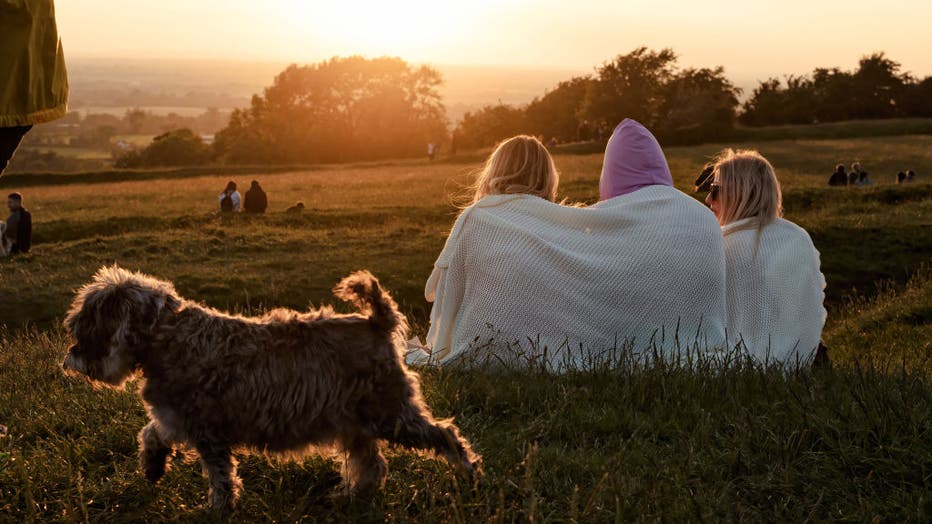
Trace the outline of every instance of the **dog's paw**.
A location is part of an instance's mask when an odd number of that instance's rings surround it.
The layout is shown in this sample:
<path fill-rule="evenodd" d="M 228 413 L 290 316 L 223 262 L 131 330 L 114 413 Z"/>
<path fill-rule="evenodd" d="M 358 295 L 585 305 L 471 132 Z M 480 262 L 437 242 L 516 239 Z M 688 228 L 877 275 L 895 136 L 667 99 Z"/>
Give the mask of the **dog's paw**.
<path fill-rule="evenodd" d="M 145 477 L 150 482 L 155 483 L 159 481 L 168 470 L 168 461 L 172 451 L 166 447 L 158 450 L 152 451 L 146 450 L 140 453 L 140 466 Z"/>

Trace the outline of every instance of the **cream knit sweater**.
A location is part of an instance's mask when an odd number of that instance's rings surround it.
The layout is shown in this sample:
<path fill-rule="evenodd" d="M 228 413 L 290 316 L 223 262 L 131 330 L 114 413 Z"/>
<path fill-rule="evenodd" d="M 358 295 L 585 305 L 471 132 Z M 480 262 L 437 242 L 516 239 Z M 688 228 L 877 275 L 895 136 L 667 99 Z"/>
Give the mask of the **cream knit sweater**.
<path fill-rule="evenodd" d="M 645 350 L 653 342 L 667 350 L 675 349 L 678 335 L 680 349 L 723 347 L 725 340 L 724 262 L 721 231 L 712 213 L 699 203 L 671 187 L 655 185 L 584 208 L 565 207 L 530 195 L 490 195 L 465 210 L 457 219 L 425 288 L 426 299 L 433 302 L 426 350 L 411 351 L 406 359 L 413 364 L 435 362 L 445 366 L 470 353 L 470 348 L 517 346 L 530 357 L 540 357 L 546 349 L 549 369 L 559 371 L 568 365 L 584 367 L 586 355 L 622 346 L 625 339 L 633 339 L 634 350 Z"/>
<path fill-rule="evenodd" d="M 745 219 L 723 226 L 726 272 L 727 325 L 729 342 L 733 344 L 742 341 L 754 358 L 794 364 L 798 360 L 808 362 L 819 342 L 827 313 L 823 306 L 825 281 L 820 269 L 820 256 L 806 231 L 789 221 L 780 218 L 761 229 L 759 235 L 752 219 Z"/>

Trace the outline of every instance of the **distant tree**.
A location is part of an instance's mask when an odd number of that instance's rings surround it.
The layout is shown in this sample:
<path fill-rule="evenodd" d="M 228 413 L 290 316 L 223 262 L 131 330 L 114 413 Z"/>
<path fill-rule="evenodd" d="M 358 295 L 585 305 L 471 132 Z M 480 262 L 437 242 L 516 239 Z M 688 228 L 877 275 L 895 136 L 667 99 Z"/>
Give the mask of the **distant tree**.
<path fill-rule="evenodd" d="M 724 137 L 734 126 L 738 104 L 738 97 L 741 91 L 726 78 L 722 66 L 714 69 L 688 69 L 677 72 L 662 86 L 662 101 L 659 111 L 656 129 L 659 134 L 671 140 L 679 142 L 693 142 Z"/>
<path fill-rule="evenodd" d="M 77 136 L 71 139 L 70 145 L 79 147 L 92 148 L 104 150 L 109 150 L 111 140 L 117 133 L 116 126 L 103 124 L 88 129 L 86 125 Z"/>
<path fill-rule="evenodd" d="M 305 66 L 291 65 L 278 75 L 262 96 L 254 95 L 250 107 L 234 111 L 227 126 L 217 134 L 214 144 L 218 155 L 231 162 L 328 162 L 422 155 L 428 142 L 439 141 L 447 135 L 445 112 L 437 88 L 443 82 L 438 72 L 426 66 L 413 67 L 400 59 L 387 57 L 371 59 L 355 56 L 346 58 L 334 58 L 317 64 Z"/>
<path fill-rule="evenodd" d="M 908 116 L 923 117 L 932 117 L 932 76 L 928 76 L 921 81 L 910 81 L 904 87 L 900 107 L 903 113 Z"/>
<path fill-rule="evenodd" d="M 673 78 L 676 55 L 671 49 L 664 49 L 658 52 L 641 47 L 625 55 L 620 55 L 598 68 L 596 78 L 588 85 L 587 92 L 580 111 L 582 117 L 592 121 L 606 121 L 612 125 L 626 118 L 633 118 L 648 126 L 653 126 L 657 121 L 663 102 L 663 86 Z"/>
<path fill-rule="evenodd" d="M 204 164 L 210 160 L 210 150 L 199 136 L 189 129 L 184 128 L 157 135 L 147 147 L 139 151 L 130 151 L 116 159 L 115 165 L 119 168 L 130 168 L 164 166 L 197 165 Z"/>
<path fill-rule="evenodd" d="M 124 121 L 128 127 L 129 132 L 133 134 L 139 134 L 142 130 L 146 122 L 150 115 L 149 113 L 139 108 L 135 108 L 126 111 L 123 118 Z"/>
<path fill-rule="evenodd" d="M 487 147 L 509 137 L 520 134 L 530 133 L 525 114 L 525 108 L 504 104 L 486 106 L 476 111 L 466 113 L 456 129 L 458 144 L 467 148 Z"/>
<path fill-rule="evenodd" d="M 589 76 L 582 76 L 561 82 L 552 90 L 530 102 L 525 109 L 527 129 L 534 135 L 541 135 L 548 138 L 555 137 L 561 141 L 571 141 L 576 139 L 580 121 L 578 117 L 590 85 L 594 80 Z"/>
<path fill-rule="evenodd" d="M 783 123 L 785 92 L 781 85 L 781 81 L 776 78 L 770 78 L 759 83 L 750 96 L 743 104 L 740 119 L 741 123 L 753 126 L 759 126 L 774 123 Z"/>
<path fill-rule="evenodd" d="M 785 88 L 778 80 L 770 79 L 760 83 L 744 106 L 740 119 L 744 123 L 750 125 L 799 124 L 817 122 L 827 122 L 858 118 L 868 119 L 898 116 L 920 116 L 924 113 L 923 98 L 916 90 L 918 85 L 907 73 L 900 73 L 900 64 L 890 59 L 882 51 L 861 57 L 858 68 L 852 72 L 842 70 L 838 67 L 814 69 L 810 76 L 788 76 Z"/>
<path fill-rule="evenodd" d="M 851 74 L 836 67 L 831 68 L 818 68 L 814 70 L 810 84 L 814 105 L 814 120 L 820 122 L 830 122 L 848 119 L 855 116 L 854 104 L 855 96 L 852 90 Z M 796 101 L 797 95 L 790 89 L 788 102 L 792 103 Z"/>
<path fill-rule="evenodd" d="M 899 73 L 901 65 L 890 59 L 881 51 L 861 58 L 858 68 L 851 76 L 851 86 L 850 93 L 853 104 L 852 116 L 856 118 L 888 118 L 896 115 L 900 111 L 897 102 L 902 96 L 904 89 L 909 77 Z"/>

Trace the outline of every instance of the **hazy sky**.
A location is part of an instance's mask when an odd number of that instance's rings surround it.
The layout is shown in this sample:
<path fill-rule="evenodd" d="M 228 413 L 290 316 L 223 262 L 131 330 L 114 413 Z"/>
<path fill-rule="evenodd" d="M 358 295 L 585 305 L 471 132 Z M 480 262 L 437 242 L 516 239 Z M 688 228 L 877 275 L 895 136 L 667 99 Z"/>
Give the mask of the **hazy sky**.
<path fill-rule="evenodd" d="M 932 74 L 932 0 L 745 0 L 574 0 L 474 0 L 450 2 L 439 0 L 393 0 L 325 2 L 302 0 L 59 0 L 56 4 L 66 55 L 95 56 L 315 61 L 335 55 L 396 55 L 413 62 L 525 66 L 586 71 L 607 59 L 641 45 L 657 49 L 670 46 L 680 55 L 680 66 L 723 66 L 733 78 L 753 78 L 811 71 L 815 66 L 853 67 L 861 55 L 881 49 L 919 77 Z"/>

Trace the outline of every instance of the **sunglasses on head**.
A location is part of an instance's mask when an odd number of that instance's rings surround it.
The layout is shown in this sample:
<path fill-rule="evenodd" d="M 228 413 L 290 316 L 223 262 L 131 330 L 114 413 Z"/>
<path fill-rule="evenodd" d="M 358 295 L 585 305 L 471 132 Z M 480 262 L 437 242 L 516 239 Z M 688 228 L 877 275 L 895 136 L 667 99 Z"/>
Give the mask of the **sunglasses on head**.
<path fill-rule="evenodd" d="M 710 199 L 715 200 L 717 199 L 719 193 L 720 187 L 720 185 L 716 183 L 712 183 L 710 186 L 710 189 L 708 194 Z"/>

